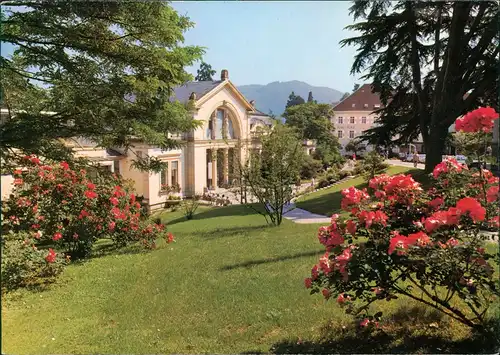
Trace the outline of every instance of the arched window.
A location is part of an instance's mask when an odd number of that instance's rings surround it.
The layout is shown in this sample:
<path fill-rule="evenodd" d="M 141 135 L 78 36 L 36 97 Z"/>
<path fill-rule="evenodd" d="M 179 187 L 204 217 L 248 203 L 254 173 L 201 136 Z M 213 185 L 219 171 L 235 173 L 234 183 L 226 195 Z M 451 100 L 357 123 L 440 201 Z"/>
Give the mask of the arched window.
<path fill-rule="evenodd" d="M 224 115 L 224 111 L 220 109 L 218 109 L 216 115 L 216 133 L 215 138 L 218 139 L 222 139 L 223 137 L 222 133 L 223 127 Z"/>
<path fill-rule="evenodd" d="M 234 129 L 232 121 L 230 117 L 228 117 L 228 136 L 227 134 L 228 139 L 234 139 L 236 138 L 234 133 Z"/>

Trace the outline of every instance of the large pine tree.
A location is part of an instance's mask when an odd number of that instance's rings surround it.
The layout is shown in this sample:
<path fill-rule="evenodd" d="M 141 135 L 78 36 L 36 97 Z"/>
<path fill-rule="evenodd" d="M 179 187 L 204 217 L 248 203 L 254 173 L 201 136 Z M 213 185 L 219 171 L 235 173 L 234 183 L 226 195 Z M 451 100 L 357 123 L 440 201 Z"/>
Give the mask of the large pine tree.
<path fill-rule="evenodd" d="M 340 41 L 342 45 L 353 45 L 359 47 L 351 70 L 352 74 L 368 71 L 362 78 L 372 81 L 375 92 L 380 93 L 384 107 L 380 112 L 380 126 L 369 131 L 365 137 L 372 143 L 387 144 L 398 135 L 397 143 L 403 143 L 422 135 L 426 152 L 426 170 L 430 171 L 441 159 L 448 130 L 458 116 L 479 106 L 490 105 L 497 108 L 498 82 L 497 62 L 499 49 L 498 18 L 498 3 L 490 1 L 475 2 L 463 1 L 450 2 L 432 1 L 403 1 L 393 2 L 384 0 L 372 1 L 356 0 L 350 10 L 357 23 L 347 28 L 359 32 L 357 36 Z"/>
<path fill-rule="evenodd" d="M 16 1 L 3 1 L 2 26 L 2 41 L 13 45 L 15 49 L 13 56 L 1 56 L 2 94 L 2 107 L 8 108 L 8 119 L 0 128 L 0 149 L 4 162 L 10 161 L 18 154 L 38 154 L 55 159 L 66 159 L 71 156 L 59 139 L 86 137 L 105 147 L 128 147 L 134 140 L 139 139 L 166 149 L 179 145 L 168 134 L 188 131 L 195 126 L 186 105 L 169 101 L 175 87 L 193 78 L 183 69 L 201 58 L 202 49 L 195 46 L 182 46 L 184 32 L 194 25 L 188 18 L 177 14 L 166 2 L 149 1 L 145 2 L 109 1 L 88 3 L 69 0 L 36 2 Z"/>

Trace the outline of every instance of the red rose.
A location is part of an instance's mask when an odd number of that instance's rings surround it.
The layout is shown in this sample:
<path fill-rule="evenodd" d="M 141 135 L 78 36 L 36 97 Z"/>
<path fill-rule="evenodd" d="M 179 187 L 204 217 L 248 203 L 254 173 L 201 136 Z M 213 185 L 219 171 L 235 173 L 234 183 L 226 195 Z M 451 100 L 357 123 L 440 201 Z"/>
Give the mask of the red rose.
<path fill-rule="evenodd" d="M 85 190 L 85 196 L 90 199 L 97 198 L 98 196 L 96 192 L 95 194 L 95 192 L 91 190 L 87 190 L 86 192 Z"/>
<path fill-rule="evenodd" d="M 61 239 L 62 238 L 62 234 L 59 232 L 57 232 L 53 235 L 52 240 L 56 241 Z"/>
<path fill-rule="evenodd" d="M 49 250 L 48 254 L 45 258 L 45 259 L 48 263 L 52 263 L 55 262 L 57 254 L 56 254 L 52 248 L 49 248 Z"/>
<path fill-rule="evenodd" d="M 486 215 L 486 211 L 476 199 L 468 197 L 462 199 L 457 202 L 456 208 L 461 211 L 461 214 L 469 213 L 470 217 L 476 222 L 484 220 Z"/>
<path fill-rule="evenodd" d="M 69 168 L 69 166 L 67 162 L 64 161 L 60 163 L 60 165 L 63 170 L 68 170 Z"/>
<path fill-rule="evenodd" d="M 312 282 L 311 278 L 306 278 L 305 277 L 304 282 L 306 288 L 311 288 Z"/>

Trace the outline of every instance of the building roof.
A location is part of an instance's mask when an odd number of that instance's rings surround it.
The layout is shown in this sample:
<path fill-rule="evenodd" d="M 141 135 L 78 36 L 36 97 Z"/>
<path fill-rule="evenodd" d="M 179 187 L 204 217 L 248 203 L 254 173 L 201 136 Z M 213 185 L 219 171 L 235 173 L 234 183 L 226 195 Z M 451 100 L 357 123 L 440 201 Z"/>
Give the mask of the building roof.
<path fill-rule="evenodd" d="M 200 99 L 205 95 L 217 87 L 222 81 L 197 81 L 193 82 L 188 82 L 181 86 L 174 88 L 174 93 L 173 98 L 183 103 L 188 101 L 192 93 L 194 92 L 196 96 L 196 100 Z"/>
<path fill-rule="evenodd" d="M 334 111 L 367 111 L 372 112 L 378 109 L 383 106 L 382 105 L 379 94 L 373 93 L 372 91 L 371 84 L 364 84 L 358 88 L 355 92 L 334 106 Z"/>

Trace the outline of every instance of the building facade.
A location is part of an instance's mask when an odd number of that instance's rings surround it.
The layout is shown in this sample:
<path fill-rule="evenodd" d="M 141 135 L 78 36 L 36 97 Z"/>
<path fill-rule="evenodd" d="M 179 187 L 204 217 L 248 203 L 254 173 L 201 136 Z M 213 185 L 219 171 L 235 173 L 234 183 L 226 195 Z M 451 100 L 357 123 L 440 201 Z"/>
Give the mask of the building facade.
<path fill-rule="evenodd" d="M 168 196 L 173 193 L 167 187 L 177 186 L 179 191 L 172 194 L 189 197 L 209 191 L 224 191 L 234 178 L 236 161 L 246 161 L 250 149 L 259 149 L 258 132 L 267 126 L 272 126 L 272 119 L 255 108 L 255 102 L 248 101 L 229 80 L 228 71 L 223 69 L 220 80 L 214 81 L 190 82 L 176 89 L 172 99 L 182 102 L 192 101 L 195 107 L 192 119 L 202 123 L 198 128 L 175 137 L 181 144 L 181 148 L 164 151 L 160 148 L 139 142 L 132 145 L 127 151 L 118 148 L 110 149 L 97 148 L 90 140 L 78 139 L 66 142 L 75 151 L 75 155 L 89 158 L 103 168 L 120 175 L 124 178 L 132 180 L 136 191 L 153 208 L 162 208 Z M 160 173 L 144 172 L 134 168 L 133 161 L 146 157 L 155 157 L 166 163 L 168 167 Z M 7 198 L 12 190 L 11 175 L 2 175 L 2 198 Z"/>
<path fill-rule="evenodd" d="M 334 114 L 331 119 L 335 129 L 335 133 L 341 146 L 342 153 L 346 154 L 345 146 L 352 140 L 362 135 L 364 131 L 373 127 L 378 116 L 372 112 L 381 108 L 381 103 L 379 95 L 372 93 L 370 84 L 364 84 L 346 98 L 333 107 Z M 367 152 L 373 147 L 367 146 Z"/>
<path fill-rule="evenodd" d="M 335 129 L 335 133 L 341 145 L 341 151 L 343 154 L 350 153 L 345 150 L 345 147 L 350 141 L 359 137 L 367 130 L 376 127 L 378 115 L 374 112 L 382 108 L 382 104 L 379 94 L 372 92 L 371 84 L 364 84 L 346 98 L 333 107 L 334 114 L 331 119 Z M 420 134 L 416 141 L 393 149 L 394 153 L 403 152 L 414 152 L 423 153 L 423 141 Z M 365 144 L 366 152 L 373 150 L 373 147 Z"/>

